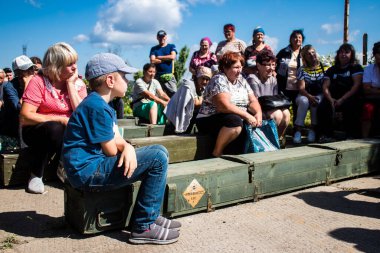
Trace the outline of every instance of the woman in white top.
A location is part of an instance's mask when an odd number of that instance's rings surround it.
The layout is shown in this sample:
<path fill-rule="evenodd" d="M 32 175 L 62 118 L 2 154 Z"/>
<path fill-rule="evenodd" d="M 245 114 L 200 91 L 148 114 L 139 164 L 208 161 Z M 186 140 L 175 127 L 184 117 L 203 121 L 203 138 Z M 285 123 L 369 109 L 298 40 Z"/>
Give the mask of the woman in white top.
<path fill-rule="evenodd" d="M 374 64 L 370 64 L 364 69 L 363 80 L 363 86 L 365 98 L 365 103 L 363 109 L 362 130 L 362 134 L 364 138 L 368 137 L 370 133 L 371 128 L 373 119 L 376 117 L 379 119 L 380 115 L 379 111 L 380 97 L 380 41 L 374 44 L 372 52 L 375 60 Z"/>
<path fill-rule="evenodd" d="M 204 92 L 202 105 L 197 116 L 196 124 L 200 132 L 212 135 L 216 140 L 215 146 L 212 155 L 218 157 L 226 152 L 224 149 L 230 144 L 231 151 L 226 153 L 240 153 L 243 151 L 244 135 L 242 135 L 243 124 L 243 120 L 253 126 L 261 126 L 262 122 L 262 115 L 261 108 L 256 97 L 255 97 L 251 88 L 241 74 L 242 68 L 244 65 L 244 58 L 240 53 L 226 52 L 219 61 L 219 67 L 220 73 L 215 75 L 210 81 Z"/>

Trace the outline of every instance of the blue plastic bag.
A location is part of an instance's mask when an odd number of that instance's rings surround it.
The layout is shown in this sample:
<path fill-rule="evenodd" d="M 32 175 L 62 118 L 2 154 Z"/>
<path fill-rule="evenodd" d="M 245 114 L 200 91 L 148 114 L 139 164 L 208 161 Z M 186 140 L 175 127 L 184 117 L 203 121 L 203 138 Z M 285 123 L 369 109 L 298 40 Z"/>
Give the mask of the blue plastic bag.
<path fill-rule="evenodd" d="M 247 137 L 245 143 L 244 153 L 256 153 L 261 152 L 274 151 L 280 149 L 279 139 L 278 136 L 277 127 L 273 119 L 269 120 L 263 120 L 261 127 L 252 127 L 251 125 L 244 123 L 244 127 L 247 134 Z"/>

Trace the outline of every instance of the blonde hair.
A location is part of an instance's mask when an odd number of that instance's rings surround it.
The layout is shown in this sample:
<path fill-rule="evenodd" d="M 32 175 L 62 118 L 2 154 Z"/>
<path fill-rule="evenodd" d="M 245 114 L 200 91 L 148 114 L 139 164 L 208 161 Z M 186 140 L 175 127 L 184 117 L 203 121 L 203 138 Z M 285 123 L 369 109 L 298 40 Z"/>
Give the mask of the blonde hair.
<path fill-rule="evenodd" d="M 64 42 L 59 42 L 49 47 L 46 52 L 43 59 L 42 70 L 44 75 L 48 77 L 52 82 L 60 81 L 60 76 L 63 68 L 78 61 L 78 57 L 77 52 L 68 44 Z"/>

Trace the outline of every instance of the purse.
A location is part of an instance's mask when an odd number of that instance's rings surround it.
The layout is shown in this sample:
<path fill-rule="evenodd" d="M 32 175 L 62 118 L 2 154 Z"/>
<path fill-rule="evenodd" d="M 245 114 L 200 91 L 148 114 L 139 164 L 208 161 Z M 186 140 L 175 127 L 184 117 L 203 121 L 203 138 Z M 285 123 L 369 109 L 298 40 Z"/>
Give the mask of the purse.
<path fill-rule="evenodd" d="M 273 119 L 268 120 L 262 120 L 262 127 L 254 127 L 244 122 L 244 128 L 247 134 L 247 137 L 245 141 L 244 153 L 256 153 L 261 152 L 274 151 L 280 149 L 280 145 L 278 135 L 276 123 Z"/>
<path fill-rule="evenodd" d="M 290 101 L 285 95 L 281 94 L 276 94 L 278 95 L 266 96 L 262 96 L 258 98 L 258 100 L 262 109 L 266 110 L 281 109 L 286 109 L 290 107 L 291 103 Z"/>

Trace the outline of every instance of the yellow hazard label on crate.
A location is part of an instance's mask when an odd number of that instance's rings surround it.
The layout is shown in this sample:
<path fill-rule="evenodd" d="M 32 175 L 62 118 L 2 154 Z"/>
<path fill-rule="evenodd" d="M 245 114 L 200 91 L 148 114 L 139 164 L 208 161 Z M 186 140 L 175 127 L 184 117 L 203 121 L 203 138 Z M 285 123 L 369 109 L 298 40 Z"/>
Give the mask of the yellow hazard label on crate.
<path fill-rule="evenodd" d="M 196 179 L 193 179 L 193 180 L 186 189 L 183 193 L 184 198 L 185 198 L 190 205 L 194 208 L 198 203 L 202 197 L 205 193 L 205 190 L 199 183 Z"/>

